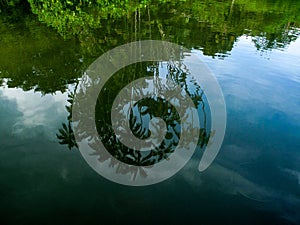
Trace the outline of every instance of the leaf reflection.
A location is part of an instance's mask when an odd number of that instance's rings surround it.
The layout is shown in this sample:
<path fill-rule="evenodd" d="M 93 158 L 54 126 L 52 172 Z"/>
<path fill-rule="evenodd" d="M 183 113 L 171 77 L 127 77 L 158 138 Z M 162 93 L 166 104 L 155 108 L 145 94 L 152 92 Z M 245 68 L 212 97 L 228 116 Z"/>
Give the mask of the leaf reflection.
<path fill-rule="evenodd" d="M 111 120 L 111 110 L 114 99 L 122 88 L 132 81 L 142 77 L 153 76 L 158 92 L 166 88 L 160 81 L 159 77 L 164 77 L 173 81 L 184 89 L 190 97 L 198 111 L 202 126 L 200 130 L 198 145 L 200 149 L 205 147 L 208 143 L 210 135 L 209 112 L 207 108 L 203 92 L 200 87 L 191 76 L 188 72 L 187 68 L 181 63 L 177 64 L 169 62 L 165 63 L 144 62 L 128 66 L 122 69 L 115 74 L 106 83 L 99 94 L 95 111 L 96 127 L 98 135 L 94 135 L 95 128 L 86 126 L 79 121 L 72 121 L 78 124 L 78 132 L 81 139 L 89 139 L 89 145 L 94 151 L 93 155 L 97 156 L 99 162 L 104 162 L 108 160 L 111 167 L 115 167 L 117 173 L 130 173 L 134 178 L 138 174 L 141 176 L 148 176 L 143 167 L 150 167 L 162 160 L 167 160 L 174 151 L 179 142 L 181 130 L 180 121 L 180 117 L 176 109 L 165 100 L 157 97 L 145 98 L 132 105 L 129 120 L 130 127 L 134 135 L 140 139 L 148 138 L 150 134 L 149 127 L 149 121 L 155 117 L 159 117 L 163 119 L 167 126 L 167 132 L 163 141 L 159 146 L 147 151 L 138 151 L 124 146 L 117 138 L 112 127 Z M 58 135 L 61 144 L 66 144 L 69 148 L 78 147 L 75 143 L 75 138 L 70 126 L 63 125 L 63 129 L 59 129 L 60 135 Z M 72 116 L 72 107 L 74 94 L 70 94 L 68 101 L 70 105 L 66 107 L 69 113 L 68 120 L 70 125 Z M 137 94 L 142 95 L 143 91 L 148 88 L 146 83 L 141 86 L 134 89 Z M 102 155 L 97 149 L 101 141 L 108 152 Z M 190 140 L 186 140 L 182 145 L 188 145 Z M 84 118 L 93 118 L 90 114 Z M 193 127 L 189 125 L 188 129 L 192 131 Z M 89 83 L 90 87 L 98 84 Z M 87 83 L 92 81 L 87 78 Z M 162 68 L 166 68 L 164 73 Z M 82 95 L 87 99 L 89 97 Z"/>

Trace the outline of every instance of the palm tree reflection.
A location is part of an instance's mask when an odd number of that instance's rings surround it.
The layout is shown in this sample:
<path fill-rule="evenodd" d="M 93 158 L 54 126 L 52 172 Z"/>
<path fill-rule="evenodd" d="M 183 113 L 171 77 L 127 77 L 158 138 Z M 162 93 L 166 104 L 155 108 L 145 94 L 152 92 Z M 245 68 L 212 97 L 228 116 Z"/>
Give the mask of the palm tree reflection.
<path fill-rule="evenodd" d="M 70 151 L 73 147 L 78 148 L 78 146 L 75 139 L 74 133 L 71 126 L 72 110 L 73 101 L 74 97 L 74 93 L 71 93 L 71 91 L 68 95 L 68 100 L 67 100 L 70 105 L 66 105 L 65 107 L 67 111 L 69 114 L 67 118 L 68 121 L 66 125 L 66 123 L 62 123 L 62 128 L 61 128 L 57 131 L 60 133 L 56 134 L 60 144 L 65 145 L 67 145 Z"/>
<path fill-rule="evenodd" d="M 162 63 L 144 62 L 124 67 L 108 80 L 102 89 L 98 97 L 95 112 L 96 127 L 98 135 L 94 135 L 94 128 L 80 126 L 80 137 L 82 140 L 87 138 L 90 140 L 89 145 L 94 151 L 93 155 L 97 155 L 99 163 L 109 160 L 110 166 L 117 168 L 115 172 L 124 174 L 131 173 L 134 179 L 138 174 L 141 176 L 148 176 L 143 167 L 150 167 L 163 160 L 168 160 L 169 156 L 173 153 L 176 147 L 179 143 L 181 131 L 181 120 L 179 115 L 174 106 L 164 99 L 156 96 L 145 98 L 133 104 L 130 113 L 129 125 L 134 135 L 140 139 L 145 139 L 150 136 L 149 121 L 155 117 L 160 117 L 166 122 L 167 133 L 159 146 L 147 151 L 140 151 L 129 148 L 121 143 L 116 136 L 112 127 L 111 118 L 111 109 L 115 98 L 121 89 L 129 83 L 139 78 L 153 76 L 156 83 L 155 87 L 162 90 L 165 89 L 159 78 L 164 77 L 174 82 L 182 88 L 189 95 L 198 111 L 199 118 L 201 122 L 200 135 L 198 139 L 198 146 L 203 149 L 207 144 L 210 136 L 209 113 L 209 109 L 207 109 L 203 92 L 199 86 L 182 63 Z M 59 129 L 57 136 L 61 144 L 66 144 L 69 148 L 78 147 L 71 127 L 72 109 L 74 94 L 69 94 L 69 100 L 70 106 L 66 106 L 69 113 L 68 120 L 68 125 L 64 124 L 62 129 Z M 97 150 L 100 142 L 105 146 L 107 153 L 104 154 Z M 143 89 L 147 89 L 146 83 L 141 87 L 137 87 L 135 91 L 142 93 Z M 188 143 L 183 142 L 182 145 L 188 145 Z M 87 114 L 85 118 L 91 118 Z M 79 123 L 81 121 L 72 121 Z"/>

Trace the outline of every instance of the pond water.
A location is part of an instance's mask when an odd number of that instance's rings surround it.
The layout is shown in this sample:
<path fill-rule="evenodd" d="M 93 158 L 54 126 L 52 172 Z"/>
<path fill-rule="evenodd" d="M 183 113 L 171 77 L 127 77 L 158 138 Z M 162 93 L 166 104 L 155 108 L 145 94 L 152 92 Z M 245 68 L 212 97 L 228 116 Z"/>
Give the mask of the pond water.
<path fill-rule="evenodd" d="M 196 224 L 300 224 L 300 15 L 300 3 L 292 0 L 256 1 L 241 0 L 225 1 L 208 0 L 204 1 L 158 1 L 129 2 L 115 1 L 114 6 L 86 1 L 73 3 L 50 1 L 31 1 L 27 4 L 17 1 L 11 6 L 1 3 L 0 28 L 0 224 L 8 224 Z M 71 120 L 70 107 L 77 84 L 90 64 L 105 52 L 117 46 L 139 40 L 163 40 L 179 44 L 195 53 L 207 66 L 216 77 L 223 92 L 227 113 L 227 124 L 225 138 L 219 153 L 211 166 L 203 172 L 198 171 L 199 162 L 210 136 L 210 110 L 200 88 L 185 71 L 176 67 L 170 67 L 165 63 L 144 62 L 124 68 L 109 80 L 104 91 L 100 93 L 96 110 L 97 129 L 113 156 L 118 157 L 119 149 L 112 141 L 109 115 L 112 102 L 120 89 L 137 78 L 155 75 L 161 77 L 169 75 L 174 82 L 185 87 L 197 107 L 201 122 L 200 142 L 190 161 L 174 176 L 158 184 L 141 187 L 124 186 L 110 181 L 97 174 L 85 161 L 77 148 L 70 125 Z M 165 144 L 167 151 L 153 159 L 159 161 L 171 154 L 178 141 L 178 124 L 176 112 L 163 99 L 147 99 L 135 106 L 131 116 L 133 122 L 131 127 L 137 137 L 144 138 L 149 136 L 148 122 L 152 116 L 165 113 L 164 119 L 170 124 Z M 126 156 L 122 161 L 145 166 L 154 162 L 148 159 L 141 162 Z M 142 124 L 138 129 L 135 124 L 139 117 Z"/>

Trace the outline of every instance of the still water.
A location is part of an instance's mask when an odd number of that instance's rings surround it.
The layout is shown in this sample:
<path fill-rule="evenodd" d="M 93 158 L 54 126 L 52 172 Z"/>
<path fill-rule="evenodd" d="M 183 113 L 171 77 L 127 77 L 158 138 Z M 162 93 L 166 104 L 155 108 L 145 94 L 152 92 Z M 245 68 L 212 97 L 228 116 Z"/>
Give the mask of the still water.
<path fill-rule="evenodd" d="M 67 7 L 60 8 L 52 2 L 26 4 L 3 8 L 0 15 L 0 211 L 0 224 L 300 224 L 300 218 L 300 4 L 296 1 L 211 1 L 146 1 L 142 4 L 125 3 L 121 11 L 117 8 L 108 14 L 98 8 L 86 6 L 81 8 Z M 190 77 L 180 70 L 171 79 L 186 87 L 198 108 L 202 126 L 201 141 L 192 158 L 180 172 L 166 181 L 154 185 L 142 187 L 132 187 L 120 185 L 107 180 L 92 170 L 78 151 L 70 126 L 70 105 L 76 85 L 89 65 L 105 52 L 115 47 L 132 41 L 149 39 L 170 41 L 181 45 L 196 53 L 217 78 L 223 92 L 227 109 L 227 126 L 224 142 L 216 159 L 206 171 L 200 173 L 197 168 L 209 137 L 210 119 L 205 97 L 198 98 L 202 93 Z M 110 134 L 111 130 L 103 125 L 108 119 L 111 102 L 120 89 L 134 79 L 151 75 L 167 73 L 167 67 L 162 64 L 144 63 L 131 66 L 117 73 L 106 86 L 106 90 L 99 95 L 100 106 L 96 110 L 100 116 L 97 129 L 100 134 Z M 145 129 L 134 133 L 139 137 L 149 135 Z M 165 116 L 170 120 L 177 117 L 175 112 Z M 152 99 L 145 103 L 151 113 Z M 116 148 L 108 145 L 113 155 Z M 158 100 L 156 104 L 168 104 Z"/>

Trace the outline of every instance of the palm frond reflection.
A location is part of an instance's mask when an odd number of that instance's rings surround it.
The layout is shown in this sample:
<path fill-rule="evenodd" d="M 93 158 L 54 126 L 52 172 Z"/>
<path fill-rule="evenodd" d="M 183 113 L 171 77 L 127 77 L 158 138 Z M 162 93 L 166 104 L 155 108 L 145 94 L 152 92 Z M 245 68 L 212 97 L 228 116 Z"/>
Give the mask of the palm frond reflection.
<path fill-rule="evenodd" d="M 138 173 L 142 176 L 148 176 L 143 167 L 151 167 L 155 164 L 163 160 L 167 160 L 178 145 L 188 145 L 190 141 L 194 138 L 192 134 L 190 138 L 180 142 L 180 136 L 182 129 L 181 120 L 186 119 L 189 115 L 184 115 L 185 118 L 181 118 L 175 107 L 165 99 L 155 96 L 144 98 L 136 103 L 128 102 L 130 106 L 128 111 L 129 125 L 134 136 L 140 139 L 147 139 L 151 134 L 149 122 L 154 118 L 159 117 L 165 122 L 167 131 L 161 143 L 157 146 L 146 151 L 141 151 L 130 148 L 121 143 L 114 131 L 112 125 L 111 110 L 115 99 L 121 89 L 134 80 L 144 77 L 154 77 L 152 86 L 157 93 L 169 91 L 167 85 L 161 82 L 161 78 L 165 78 L 179 85 L 191 99 L 197 109 L 199 118 L 201 122 L 200 135 L 197 137 L 199 149 L 204 148 L 208 143 L 210 135 L 209 110 L 203 91 L 190 74 L 184 64 L 171 62 L 144 62 L 127 66 L 119 71 L 107 81 L 98 96 L 95 112 L 88 113 L 95 113 L 95 117 L 88 115 L 83 115 L 87 118 L 95 118 L 95 123 L 96 127 L 86 127 L 79 121 L 72 121 L 78 124 L 78 132 L 81 140 L 88 139 L 89 146 L 94 150 L 93 155 L 98 156 L 98 162 L 104 162 L 108 161 L 111 167 L 115 167 L 117 173 L 131 173 L 134 178 Z M 70 147 L 77 147 L 75 139 L 70 126 L 63 125 L 63 129 L 58 130 L 62 135 L 58 136 L 61 144 L 66 144 Z M 149 88 L 149 83 L 145 82 L 142 85 L 131 90 L 136 95 L 143 95 Z M 71 122 L 72 107 L 74 95 L 70 94 L 68 102 L 72 105 L 66 107 L 69 113 L 68 120 L 70 125 Z M 97 149 L 101 141 L 108 152 L 104 154 Z M 92 81 L 86 76 L 86 82 L 89 86 L 98 85 L 96 81 Z M 192 133 L 195 127 L 191 124 L 184 128 L 189 130 Z M 185 104 L 183 101 L 177 104 Z M 117 111 L 122 111 L 120 107 Z"/>

